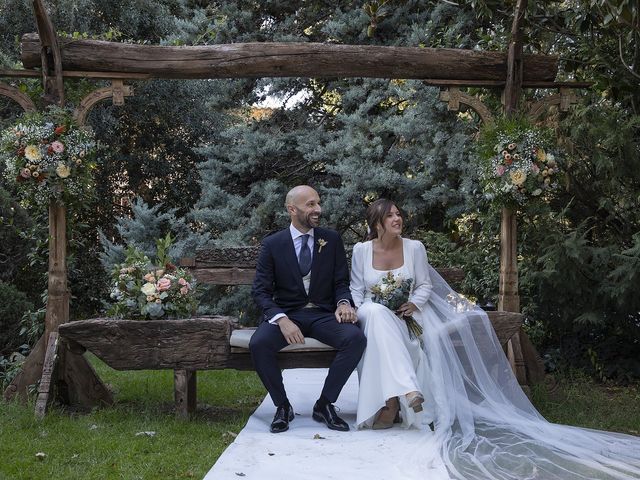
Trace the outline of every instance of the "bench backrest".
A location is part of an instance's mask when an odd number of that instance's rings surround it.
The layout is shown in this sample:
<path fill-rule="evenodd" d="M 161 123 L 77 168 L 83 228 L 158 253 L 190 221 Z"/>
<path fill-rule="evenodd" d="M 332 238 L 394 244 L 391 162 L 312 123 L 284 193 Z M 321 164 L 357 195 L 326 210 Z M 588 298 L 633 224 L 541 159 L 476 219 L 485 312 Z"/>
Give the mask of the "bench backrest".
<path fill-rule="evenodd" d="M 195 278 L 201 283 L 216 285 L 249 285 L 253 283 L 258 255 L 260 250 L 259 246 L 248 246 L 244 247 L 211 248 L 197 250 L 195 257 L 188 257 L 180 259 L 180 266 L 190 269 Z M 464 272 L 458 268 L 437 268 L 438 273 L 450 284 L 455 284 L 464 279 Z"/>

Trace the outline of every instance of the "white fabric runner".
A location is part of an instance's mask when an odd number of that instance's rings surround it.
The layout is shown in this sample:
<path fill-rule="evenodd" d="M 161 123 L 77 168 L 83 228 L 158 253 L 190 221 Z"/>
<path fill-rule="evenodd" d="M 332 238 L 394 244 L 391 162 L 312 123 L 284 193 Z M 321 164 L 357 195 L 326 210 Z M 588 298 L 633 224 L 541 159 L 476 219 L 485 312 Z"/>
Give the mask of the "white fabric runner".
<path fill-rule="evenodd" d="M 444 465 L 432 465 L 428 472 L 412 463 L 410 454 L 418 444 L 422 448 L 428 448 L 429 438 L 435 440 L 435 436 L 430 430 L 404 429 L 397 426 L 387 430 L 355 430 L 356 408 L 358 389 L 357 374 L 353 374 L 345 386 L 336 405 L 340 409 L 339 414 L 351 427 L 350 432 L 334 432 L 311 418 L 312 407 L 320 392 L 327 373 L 327 369 L 296 369 L 284 371 L 284 381 L 288 396 L 296 414 L 287 432 L 273 434 L 268 431 L 276 409 L 268 395 L 232 444 L 226 449 L 206 476 L 204 480 L 229 480 L 243 478 L 247 480 L 274 480 L 289 479 L 304 480 L 357 479 L 378 480 L 440 478 L 449 478 Z M 324 438 L 313 439 L 316 434 Z"/>

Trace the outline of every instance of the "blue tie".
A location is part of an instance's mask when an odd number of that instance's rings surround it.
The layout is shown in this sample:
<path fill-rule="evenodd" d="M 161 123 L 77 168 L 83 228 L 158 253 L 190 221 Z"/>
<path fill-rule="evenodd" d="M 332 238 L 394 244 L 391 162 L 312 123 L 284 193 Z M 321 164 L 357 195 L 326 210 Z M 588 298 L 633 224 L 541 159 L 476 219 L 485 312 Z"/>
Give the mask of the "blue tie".
<path fill-rule="evenodd" d="M 312 262 L 311 253 L 308 244 L 309 233 L 304 235 L 302 235 L 302 243 L 300 252 L 299 257 L 299 265 L 300 271 L 303 277 L 307 275 L 310 271 Z"/>

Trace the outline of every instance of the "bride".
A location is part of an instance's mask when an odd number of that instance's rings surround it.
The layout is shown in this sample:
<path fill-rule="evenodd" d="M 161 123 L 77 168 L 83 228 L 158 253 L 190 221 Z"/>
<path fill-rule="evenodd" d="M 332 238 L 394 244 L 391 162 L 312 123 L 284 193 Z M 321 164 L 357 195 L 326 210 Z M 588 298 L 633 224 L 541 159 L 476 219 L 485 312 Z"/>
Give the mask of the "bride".
<path fill-rule="evenodd" d="M 360 383 L 356 421 L 359 428 L 387 429 L 395 423 L 424 430 L 422 440 L 406 453 L 406 459 L 394 459 L 405 471 L 418 470 L 423 478 L 438 479 L 600 479 L 640 479 L 640 438 L 627 435 L 566 426 L 549 423 L 540 415 L 520 388 L 485 313 L 452 290 L 428 263 L 425 248 L 420 242 L 402 238 L 402 215 L 393 201 L 380 199 L 370 205 L 365 216 L 370 229 L 369 240 L 354 246 L 352 258 L 351 287 L 359 321 L 367 338 L 367 347 L 358 367 Z M 412 287 L 408 300 L 395 312 L 373 301 L 373 293 L 390 273 L 394 278 L 412 279 Z M 420 324 L 424 332 L 419 338 L 411 335 L 403 318 L 410 316 Z M 433 433 L 426 425 L 435 426 Z"/>

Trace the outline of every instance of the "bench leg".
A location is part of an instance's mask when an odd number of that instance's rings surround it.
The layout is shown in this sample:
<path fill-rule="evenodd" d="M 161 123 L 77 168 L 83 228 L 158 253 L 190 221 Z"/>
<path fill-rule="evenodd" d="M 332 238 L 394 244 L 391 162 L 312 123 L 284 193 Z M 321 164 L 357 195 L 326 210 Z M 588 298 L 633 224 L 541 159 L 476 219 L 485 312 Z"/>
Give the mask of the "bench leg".
<path fill-rule="evenodd" d="M 177 416 L 181 418 L 187 418 L 196 411 L 197 393 L 196 370 L 174 370 L 174 394 Z"/>

